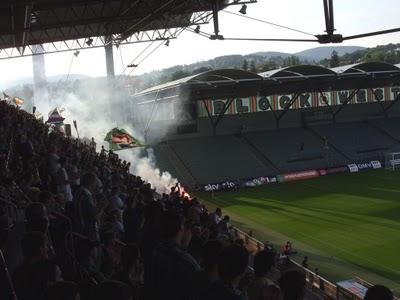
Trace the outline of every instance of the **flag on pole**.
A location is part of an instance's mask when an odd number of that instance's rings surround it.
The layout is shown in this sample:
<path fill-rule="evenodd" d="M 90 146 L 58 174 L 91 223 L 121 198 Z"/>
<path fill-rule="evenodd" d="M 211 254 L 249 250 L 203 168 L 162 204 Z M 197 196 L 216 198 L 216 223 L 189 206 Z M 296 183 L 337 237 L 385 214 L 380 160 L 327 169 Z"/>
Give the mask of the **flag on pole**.
<path fill-rule="evenodd" d="M 113 151 L 116 151 L 125 149 L 130 148 L 142 147 L 145 145 L 136 139 L 126 131 L 127 130 L 117 128 L 113 128 L 110 132 L 108 132 L 104 140 L 108 142 L 109 144 L 109 149 Z"/>
<path fill-rule="evenodd" d="M 16 106 L 22 106 L 24 102 L 24 100 L 18 97 L 14 97 L 13 101 Z"/>
<path fill-rule="evenodd" d="M 10 96 L 3 91 L 3 93 L 2 91 L 4 99 L 2 100 L 8 101 L 10 97 Z"/>
<path fill-rule="evenodd" d="M 34 116 L 36 119 L 42 122 L 43 122 L 43 116 L 40 112 L 36 111 L 35 110 Z"/>
<path fill-rule="evenodd" d="M 55 108 L 49 113 L 49 117 L 48 118 L 47 123 L 52 124 L 62 123 L 63 122 L 65 118 L 63 116 L 62 118 L 61 112 L 59 108 Z"/>

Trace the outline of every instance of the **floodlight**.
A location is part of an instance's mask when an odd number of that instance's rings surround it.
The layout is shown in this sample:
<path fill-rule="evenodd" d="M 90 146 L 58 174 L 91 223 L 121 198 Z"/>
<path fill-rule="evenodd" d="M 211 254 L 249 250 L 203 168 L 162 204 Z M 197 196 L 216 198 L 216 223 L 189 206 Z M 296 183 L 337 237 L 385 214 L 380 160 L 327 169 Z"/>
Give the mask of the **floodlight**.
<path fill-rule="evenodd" d="M 93 40 L 94 39 L 90 38 L 86 41 L 86 43 L 88 46 L 92 46 L 93 42 Z"/>
<path fill-rule="evenodd" d="M 244 3 L 239 11 L 240 13 L 245 15 L 247 12 L 247 5 L 245 4 Z"/>

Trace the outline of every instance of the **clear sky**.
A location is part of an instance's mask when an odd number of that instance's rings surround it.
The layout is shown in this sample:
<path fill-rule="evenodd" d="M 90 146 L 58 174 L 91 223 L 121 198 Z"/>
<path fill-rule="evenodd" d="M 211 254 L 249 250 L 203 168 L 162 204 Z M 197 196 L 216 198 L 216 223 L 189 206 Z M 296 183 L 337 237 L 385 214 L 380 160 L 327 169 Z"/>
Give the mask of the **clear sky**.
<path fill-rule="evenodd" d="M 162 46 L 139 65 L 132 74 L 139 74 L 179 64 L 186 64 L 228 54 L 246 54 L 259 51 L 279 51 L 292 53 L 321 45 L 315 43 L 247 42 L 225 41 L 211 41 L 203 37 L 190 32 L 183 32 L 177 40 L 171 40 L 169 47 Z M 400 27 L 400 0 L 334 0 L 335 27 L 337 32 L 345 36 L 367 32 Z M 247 15 L 253 17 L 291 27 L 314 34 L 320 34 L 324 32 L 323 0 L 259 0 L 256 4 L 248 5 Z M 306 35 L 293 32 L 225 13 L 220 11 L 220 24 L 221 34 L 226 37 L 285 38 L 313 38 Z M 104 49 L 83 50 L 77 59 L 76 57 L 72 64 L 71 73 L 85 74 L 91 76 L 105 76 L 105 70 Z M 0 61 L 0 86 L 4 86 L 11 80 L 32 76 L 32 70 L 31 57 Z M 46 75 L 67 74 L 72 56 L 71 52 L 46 55 Z M 114 57 L 116 73 L 121 73 L 123 67 L 133 60 L 143 48 L 145 44 L 137 44 L 124 46 L 114 50 Z M 345 42 L 341 45 L 355 45 L 371 47 L 381 44 L 400 42 L 400 32 L 386 35 L 360 39 Z M 212 25 L 202 26 L 201 31 L 212 33 Z M 227 10 L 237 12 L 241 6 L 233 6 Z"/>

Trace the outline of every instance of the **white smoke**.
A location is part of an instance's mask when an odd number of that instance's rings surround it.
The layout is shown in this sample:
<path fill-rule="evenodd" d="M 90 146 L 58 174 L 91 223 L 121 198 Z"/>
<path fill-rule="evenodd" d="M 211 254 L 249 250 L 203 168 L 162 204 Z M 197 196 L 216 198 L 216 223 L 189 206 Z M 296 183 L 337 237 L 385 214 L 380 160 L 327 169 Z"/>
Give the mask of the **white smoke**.
<path fill-rule="evenodd" d="M 73 124 L 73 120 L 77 121 L 78 129 L 80 138 L 94 138 L 97 145 L 98 150 L 102 144 L 107 149 L 107 143 L 103 140 L 109 130 L 115 127 L 124 128 L 136 138 L 143 141 L 143 137 L 139 131 L 132 127 L 131 123 L 126 121 L 122 114 L 126 114 L 129 109 L 125 106 L 130 105 L 127 101 L 120 101 L 119 97 L 124 97 L 119 95 L 105 84 L 101 84 L 101 78 L 99 82 L 91 81 L 89 85 L 80 86 L 74 93 L 59 91 L 56 97 L 47 101 L 36 102 L 38 111 L 42 112 L 46 119 L 48 112 L 56 107 L 62 107 L 66 109 L 62 115 L 65 119 L 64 123 Z M 129 149 L 123 150 L 117 153 L 121 159 L 125 160 L 131 163 L 131 173 L 139 176 L 144 180 L 148 182 L 155 188 L 158 193 L 168 192 L 170 188 L 177 183 L 177 179 L 172 176 L 169 172 L 162 172 L 156 165 L 156 160 L 153 149 L 149 148 L 145 149 L 141 148 L 139 149 Z M 73 136 L 78 136 L 74 131 Z M 72 131 L 76 130 L 72 127 Z"/>
<path fill-rule="evenodd" d="M 162 172 L 156 165 L 156 160 L 153 148 L 147 148 L 147 151 L 140 150 L 138 151 L 146 152 L 144 156 L 142 156 L 134 150 L 130 151 L 122 151 L 120 157 L 123 159 L 131 162 L 131 173 L 139 175 L 141 177 L 151 184 L 153 188 L 155 188 L 158 193 L 165 193 L 169 192 L 171 187 L 176 185 L 175 184 L 179 181 L 168 172 Z"/>

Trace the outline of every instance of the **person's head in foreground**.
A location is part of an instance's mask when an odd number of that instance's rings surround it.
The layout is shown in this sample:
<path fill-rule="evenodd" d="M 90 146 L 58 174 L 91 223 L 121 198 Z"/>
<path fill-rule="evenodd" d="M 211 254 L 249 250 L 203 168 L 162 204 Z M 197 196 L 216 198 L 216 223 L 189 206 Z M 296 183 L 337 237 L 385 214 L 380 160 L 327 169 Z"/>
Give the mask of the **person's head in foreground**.
<path fill-rule="evenodd" d="M 386 287 L 381 285 L 377 285 L 373 286 L 368 289 L 364 298 L 364 300 L 393 300 L 393 295 L 391 291 Z"/>
<path fill-rule="evenodd" d="M 62 281 L 51 284 L 45 292 L 44 300 L 80 300 L 79 287 L 76 283 L 70 281 Z"/>
<path fill-rule="evenodd" d="M 110 280 L 109 281 L 105 281 L 96 286 L 94 293 L 94 298 L 92 299 L 101 300 L 132 300 L 133 297 L 131 288 L 126 284 L 122 282 L 118 281 Z"/>
<path fill-rule="evenodd" d="M 254 260 L 254 271 L 256 276 L 262 276 L 266 275 L 275 264 L 275 256 L 276 258 L 275 252 L 268 250 L 262 250 L 255 255 Z"/>
<path fill-rule="evenodd" d="M 241 276 L 245 271 L 247 267 L 248 263 L 248 251 L 244 247 L 234 244 L 233 244 L 222 251 L 218 261 L 219 273 L 220 277 L 224 282 L 229 283 L 233 285 L 237 285 L 239 281 Z"/>
<path fill-rule="evenodd" d="M 281 289 L 281 292 L 283 296 L 282 300 L 301 300 L 304 298 L 306 285 L 306 279 L 304 273 L 300 271 L 296 270 L 291 270 L 284 273 L 279 280 L 279 285 Z"/>

